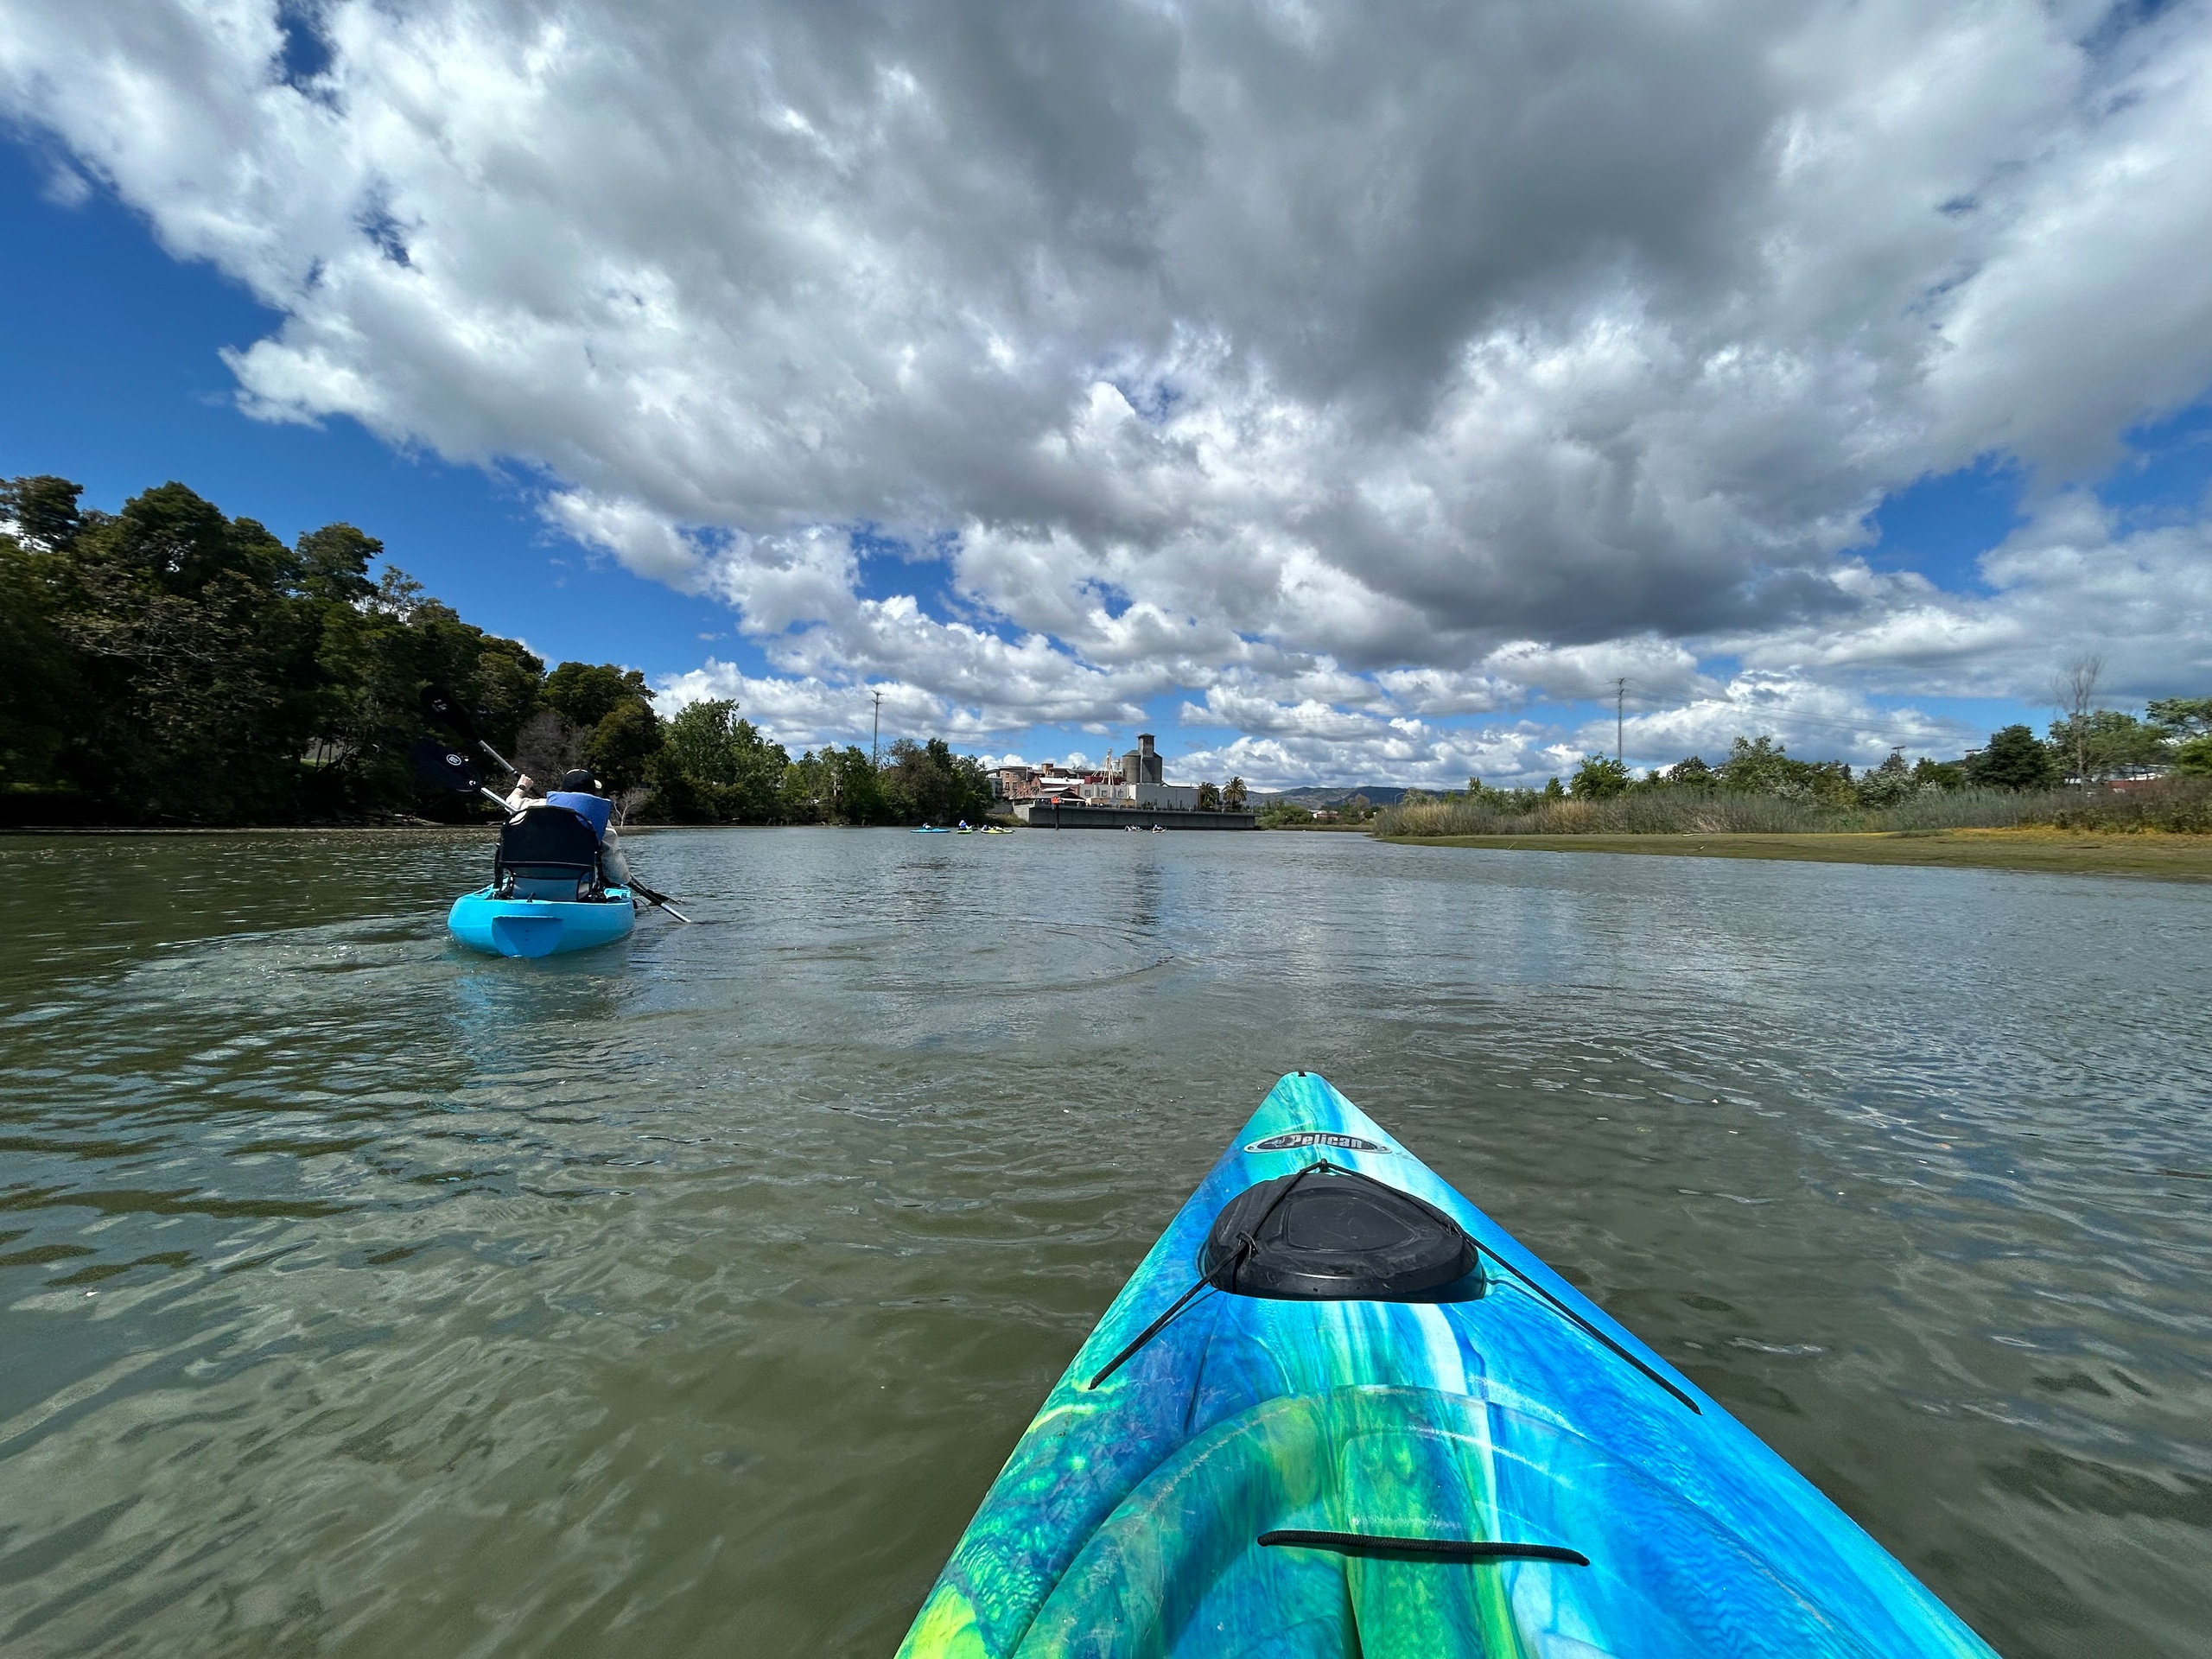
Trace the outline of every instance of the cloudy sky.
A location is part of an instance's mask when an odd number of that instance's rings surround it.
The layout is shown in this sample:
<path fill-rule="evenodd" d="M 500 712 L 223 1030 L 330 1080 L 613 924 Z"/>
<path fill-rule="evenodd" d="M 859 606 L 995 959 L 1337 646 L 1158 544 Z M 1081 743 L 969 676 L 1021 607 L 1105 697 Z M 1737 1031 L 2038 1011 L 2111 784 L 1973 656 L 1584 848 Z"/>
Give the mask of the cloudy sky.
<path fill-rule="evenodd" d="M 2212 690 L 2212 14 L 2207 4 L 1560 0 L 1516 3 L 869 4 L 843 1 L 0 0 L 0 296 L 9 302 L 0 472 L 63 472 L 103 505 L 172 474 L 283 531 L 346 518 L 468 615 L 548 652 L 640 665 L 674 697 L 728 695 L 792 746 L 867 735 L 869 686 L 893 728 L 1031 759 L 1096 753 L 1155 729 L 1177 774 L 1284 783 L 1535 779 L 1614 740 L 1612 682 L 1625 677 L 1629 759 L 1655 764 L 1767 731 L 1807 755 L 1956 754 L 1997 723 L 2041 713 L 2055 668 L 2101 651 L 2115 702 Z"/>

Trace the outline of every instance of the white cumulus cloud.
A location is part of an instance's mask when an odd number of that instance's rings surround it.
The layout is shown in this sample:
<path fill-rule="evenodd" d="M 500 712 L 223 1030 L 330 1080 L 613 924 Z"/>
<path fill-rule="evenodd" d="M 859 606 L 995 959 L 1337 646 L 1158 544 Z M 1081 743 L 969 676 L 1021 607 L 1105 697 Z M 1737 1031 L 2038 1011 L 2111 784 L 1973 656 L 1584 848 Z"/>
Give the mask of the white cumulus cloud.
<path fill-rule="evenodd" d="M 1650 741 L 1709 743 L 1707 721 L 1776 702 L 1853 753 L 1950 728 L 1881 713 L 1866 696 L 2020 695 L 2073 648 L 2125 639 L 2135 690 L 2194 690 L 2206 673 L 2204 504 L 2158 524 L 2121 522 L 2085 492 L 2139 427 L 2212 385 L 2212 11 L 2045 0 L 1928 7 L 1897 0 L 1493 0 L 1435 9 L 1161 0 L 1075 6 L 576 0 L 554 10 L 493 0 L 0 0 L 0 110 L 60 148 L 58 197 L 88 179 L 140 210 L 166 248 L 240 280 L 283 321 L 231 359 L 244 407 L 270 420 L 355 419 L 391 441 L 542 471 L 547 521 L 647 578 L 725 600 L 774 671 L 747 682 L 748 706 L 808 734 L 849 734 L 861 681 L 880 680 L 949 732 L 997 741 L 1040 721 L 1119 731 L 1165 696 L 1233 736 L 1204 760 L 1275 780 L 1384 768 L 1409 780 L 1546 770 L 1583 736 L 1529 722 L 1533 699 L 1592 699 L 1626 676 Z M 2024 468 L 2031 518 L 1961 593 L 1865 563 L 1868 514 L 1887 493 L 1994 454 Z M 856 530 L 900 541 L 932 578 L 887 598 L 864 581 Z M 683 696 L 737 683 L 713 662 L 677 683 Z"/>

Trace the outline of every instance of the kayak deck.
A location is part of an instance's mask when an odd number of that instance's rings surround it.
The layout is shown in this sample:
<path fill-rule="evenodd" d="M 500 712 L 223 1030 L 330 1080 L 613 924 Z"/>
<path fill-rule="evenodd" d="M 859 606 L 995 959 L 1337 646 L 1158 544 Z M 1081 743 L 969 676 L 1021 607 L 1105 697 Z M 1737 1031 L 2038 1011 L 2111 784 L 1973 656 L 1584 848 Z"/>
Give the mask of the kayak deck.
<path fill-rule="evenodd" d="M 912 1659 L 1045 1659 L 1045 1656 L 1399 1656 L 1773 1654 L 1984 1656 L 1990 1651 L 1895 1560 L 1754 1436 L 1446 1185 L 1318 1076 L 1285 1077 L 1134 1274 L 1021 1439 L 937 1583 L 900 1651 Z M 1432 1205 L 1463 1229 L 1480 1255 L 1473 1274 L 1412 1300 L 1274 1300 L 1206 1286 L 1132 1354 L 1126 1351 L 1192 1287 L 1215 1217 L 1240 1192 L 1317 1164 L 1370 1178 Z"/>

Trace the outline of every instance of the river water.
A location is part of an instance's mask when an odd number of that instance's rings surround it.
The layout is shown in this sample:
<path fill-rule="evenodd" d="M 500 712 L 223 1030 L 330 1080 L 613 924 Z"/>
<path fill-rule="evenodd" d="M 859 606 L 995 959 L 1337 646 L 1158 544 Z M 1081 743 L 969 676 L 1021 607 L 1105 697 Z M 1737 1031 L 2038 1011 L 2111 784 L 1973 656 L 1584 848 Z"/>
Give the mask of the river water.
<path fill-rule="evenodd" d="M 653 833 L 632 849 L 648 880 L 686 896 L 696 926 L 648 917 L 627 944 L 531 963 L 469 957 L 445 941 L 442 908 L 488 863 L 474 836 L 385 833 L 0 841 L 0 1651 L 11 1655 L 887 1655 L 1025 1421 L 1135 1262 L 1281 1071 L 1319 1069 L 1480 1205 L 1729 1405 L 2012 1658 L 2212 1652 L 2212 1155 L 2203 1014 L 2212 984 L 2212 888 L 2004 873 L 1406 849 L 1334 835 L 935 836 L 823 830 Z"/>

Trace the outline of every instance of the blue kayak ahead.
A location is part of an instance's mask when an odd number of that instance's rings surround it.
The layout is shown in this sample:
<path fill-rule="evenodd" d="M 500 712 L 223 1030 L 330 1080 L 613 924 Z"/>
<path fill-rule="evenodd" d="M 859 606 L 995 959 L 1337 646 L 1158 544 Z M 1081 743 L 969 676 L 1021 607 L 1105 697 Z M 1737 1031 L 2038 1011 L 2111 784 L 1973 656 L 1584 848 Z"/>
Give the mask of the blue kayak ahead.
<path fill-rule="evenodd" d="M 448 928 L 455 938 L 474 949 L 505 957 L 537 957 L 601 945 L 626 937 L 635 926 L 635 911 L 628 888 L 606 887 L 604 899 L 583 901 L 497 897 L 495 887 L 488 887 L 456 899 L 448 914 Z"/>
<path fill-rule="evenodd" d="M 1892 1556 L 1710 1397 L 1550 1269 L 1317 1075 L 1284 1077 L 1124 1287 L 1015 1447 L 916 1618 L 903 1659 L 1573 1659 L 1763 1656 L 1796 1659 L 1995 1659 L 1990 1649 Z"/>

